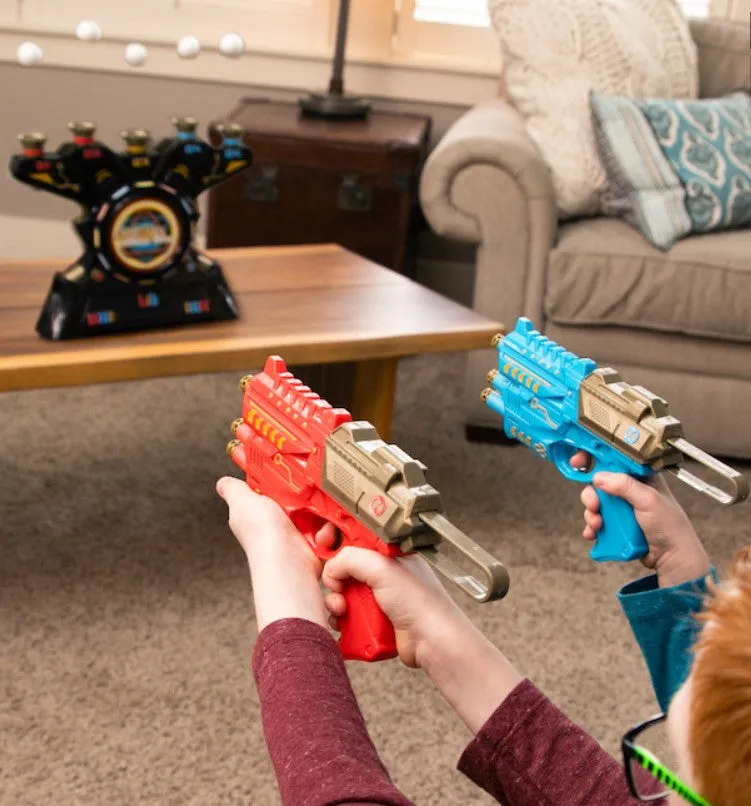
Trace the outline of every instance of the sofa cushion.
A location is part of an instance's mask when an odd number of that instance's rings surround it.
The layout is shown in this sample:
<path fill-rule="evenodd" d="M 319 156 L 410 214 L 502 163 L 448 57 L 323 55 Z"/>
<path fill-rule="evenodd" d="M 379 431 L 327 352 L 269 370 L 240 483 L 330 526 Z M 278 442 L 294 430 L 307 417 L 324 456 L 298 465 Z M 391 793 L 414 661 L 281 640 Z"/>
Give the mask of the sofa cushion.
<path fill-rule="evenodd" d="M 751 342 L 751 230 L 704 234 L 684 239 L 665 253 L 650 245 L 637 230 L 621 220 L 598 218 L 561 226 L 558 242 L 550 257 L 544 305 L 547 318 L 560 325 L 590 325 L 630 327 L 709 338 Z"/>
<path fill-rule="evenodd" d="M 595 141 L 589 106 L 589 92 L 644 98 L 649 97 L 696 98 L 698 89 L 697 53 L 687 22 L 676 0 L 627 0 L 489 0 L 488 8 L 501 50 L 504 81 L 508 97 L 526 119 L 527 129 L 551 169 L 561 218 L 600 213 L 607 180 Z"/>

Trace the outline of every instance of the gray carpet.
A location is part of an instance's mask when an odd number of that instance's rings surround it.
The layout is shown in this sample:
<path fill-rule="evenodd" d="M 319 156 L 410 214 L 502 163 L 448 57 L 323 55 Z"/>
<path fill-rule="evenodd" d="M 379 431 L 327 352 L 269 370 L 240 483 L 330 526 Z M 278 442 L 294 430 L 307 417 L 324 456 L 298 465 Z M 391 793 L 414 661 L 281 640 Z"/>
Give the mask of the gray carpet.
<path fill-rule="evenodd" d="M 212 490 L 216 477 L 231 470 L 223 450 L 241 403 L 236 374 L 0 395 L 0 774 L 1 806 L 37 804 L 278 804 L 273 772 L 265 751 L 249 663 L 255 632 L 245 560 L 227 528 L 225 511 Z M 645 672 L 615 599 L 616 588 L 638 570 L 590 563 L 580 536 L 579 490 L 524 449 L 465 444 L 455 392 L 462 365 L 456 355 L 410 358 L 401 366 L 394 440 L 429 466 L 429 480 L 442 491 L 450 517 L 509 565 L 513 584 L 507 600 L 485 606 L 466 604 L 474 619 L 525 673 L 613 752 L 624 729 L 656 709 Z M 351 676 L 375 742 L 396 783 L 419 804 L 479 804 L 491 801 L 455 772 L 456 761 L 469 736 L 421 674 L 390 663 L 351 666 Z M 750 540 L 748 510 L 725 510 L 689 492 L 681 496 L 718 565 L 724 567 L 735 545 Z"/>

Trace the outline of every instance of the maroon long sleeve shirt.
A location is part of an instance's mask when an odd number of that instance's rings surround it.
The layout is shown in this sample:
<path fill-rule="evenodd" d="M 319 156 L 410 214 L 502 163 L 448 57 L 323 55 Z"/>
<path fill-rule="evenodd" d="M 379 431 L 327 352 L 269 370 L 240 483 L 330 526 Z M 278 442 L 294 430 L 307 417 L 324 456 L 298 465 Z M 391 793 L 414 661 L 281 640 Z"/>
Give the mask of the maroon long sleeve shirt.
<path fill-rule="evenodd" d="M 324 628 L 302 619 L 288 619 L 270 624 L 259 636 L 253 655 L 253 671 L 260 699 L 264 733 L 284 806 L 330 806 L 334 804 L 380 804 L 388 806 L 409 806 L 412 802 L 394 786 L 370 739 L 336 643 Z M 526 679 L 504 700 L 461 755 L 459 770 L 506 806 L 638 806 L 639 802 L 630 796 L 622 768 L 589 735 L 566 717 Z"/>

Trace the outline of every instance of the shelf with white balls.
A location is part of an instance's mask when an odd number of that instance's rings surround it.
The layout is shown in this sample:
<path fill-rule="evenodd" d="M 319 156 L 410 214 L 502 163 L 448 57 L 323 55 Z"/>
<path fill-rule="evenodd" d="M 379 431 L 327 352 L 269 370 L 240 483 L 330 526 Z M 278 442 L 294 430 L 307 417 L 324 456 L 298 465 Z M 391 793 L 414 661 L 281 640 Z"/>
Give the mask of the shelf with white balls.
<path fill-rule="evenodd" d="M 20 0 L 20 13 L 0 20 L 4 27 L 16 24 L 21 28 L 51 35 L 70 35 L 82 20 L 95 21 L 107 40 L 129 41 L 142 44 L 175 42 L 186 36 L 196 36 L 216 49 L 224 36 L 234 33 L 249 46 L 267 46 L 277 41 L 279 46 L 296 49 L 317 40 L 326 45 L 329 33 L 331 0 L 295 0 L 291 3 L 253 0 L 127 0 L 126 4 L 86 0 Z"/>
<path fill-rule="evenodd" d="M 182 0 L 178 9 L 174 0 L 129 0 L 127 4 L 107 4 L 81 0 L 23 0 L 23 17 L 10 21 L 0 13 L 0 62 L 112 72 L 137 72 L 142 75 L 177 77 L 187 80 L 272 86 L 296 91 L 327 86 L 329 77 L 332 46 L 331 20 L 322 12 L 331 5 L 329 0 L 294 0 L 294 14 L 290 14 L 288 2 L 274 4 L 265 0 L 266 14 L 243 12 L 242 4 L 253 10 L 260 0 L 233 0 L 231 19 L 214 11 L 222 6 L 221 0 Z M 347 89 L 362 95 L 403 100 L 468 105 L 495 95 L 499 65 L 434 61 L 381 51 L 376 47 L 364 45 L 363 26 L 372 23 L 383 27 L 386 22 L 368 8 L 367 14 L 354 17 L 348 42 Z M 286 18 L 293 17 L 295 22 L 281 25 L 277 6 L 286 8 Z M 75 11 L 91 11 L 94 6 L 98 16 L 75 16 Z M 306 23 L 304 33 L 300 31 L 301 20 Z"/>

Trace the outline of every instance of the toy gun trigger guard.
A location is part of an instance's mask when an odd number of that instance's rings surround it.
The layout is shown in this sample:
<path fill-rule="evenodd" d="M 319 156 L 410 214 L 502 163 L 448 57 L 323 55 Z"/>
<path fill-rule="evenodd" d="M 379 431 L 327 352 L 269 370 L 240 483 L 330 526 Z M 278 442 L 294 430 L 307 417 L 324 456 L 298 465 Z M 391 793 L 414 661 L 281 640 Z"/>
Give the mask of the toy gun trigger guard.
<path fill-rule="evenodd" d="M 745 477 L 730 467 L 686 440 L 681 438 L 667 440 L 669 444 L 687 457 L 691 458 L 729 482 L 732 486 L 732 493 L 728 493 L 706 482 L 684 468 L 677 466 L 669 466 L 664 469 L 689 486 L 719 502 L 721 505 L 728 506 L 744 501 L 749 495 L 749 483 Z"/>
<path fill-rule="evenodd" d="M 551 456 L 558 470 L 566 479 L 582 483 L 591 483 L 593 477 L 597 469 L 597 461 L 588 450 L 587 446 L 578 446 L 571 442 L 568 441 L 554 444 L 551 449 Z M 588 464 L 580 470 L 573 468 L 570 464 L 570 460 L 578 451 L 582 451 L 588 456 Z"/>
<path fill-rule="evenodd" d="M 439 535 L 445 541 L 453 546 L 485 576 L 484 582 L 464 571 L 449 558 L 433 546 L 418 547 L 413 550 L 420 555 L 441 575 L 459 587 L 476 601 L 480 603 L 499 599 L 505 596 L 509 588 L 509 574 L 504 565 L 481 547 L 438 512 L 425 512 L 418 515 L 420 520 Z M 403 548 L 408 551 L 409 546 Z"/>

